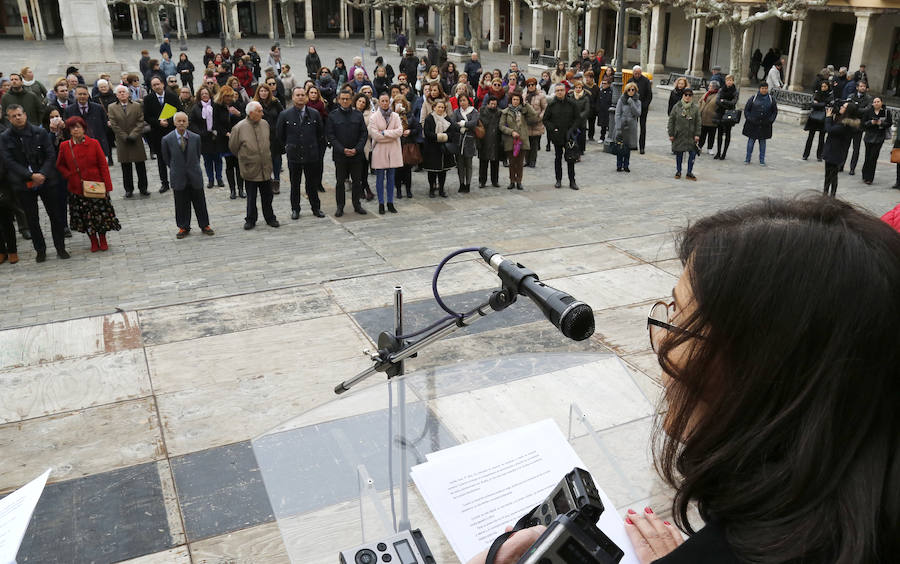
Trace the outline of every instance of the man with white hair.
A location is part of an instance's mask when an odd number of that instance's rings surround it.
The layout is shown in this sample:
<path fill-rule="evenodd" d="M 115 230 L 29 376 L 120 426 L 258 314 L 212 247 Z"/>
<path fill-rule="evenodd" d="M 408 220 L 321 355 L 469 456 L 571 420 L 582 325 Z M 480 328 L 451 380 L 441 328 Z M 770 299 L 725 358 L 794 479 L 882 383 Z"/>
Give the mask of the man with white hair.
<path fill-rule="evenodd" d="M 247 214 L 245 218 L 244 230 L 254 229 L 258 216 L 256 201 L 258 192 L 262 203 L 263 218 L 269 226 L 276 228 L 280 225 L 272 208 L 273 194 L 270 182 L 273 176 L 273 166 L 270 148 L 270 134 L 268 122 L 263 119 L 263 109 L 258 101 L 248 103 L 245 110 L 247 117 L 232 128 L 228 143 L 229 151 L 237 156 L 241 174 L 244 180 L 247 194 Z"/>
<path fill-rule="evenodd" d="M 633 74 L 632 79 L 628 82 L 633 82 L 637 85 L 639 98 L 641 103 L 641 107 L 639 143 L 639 150 L 640 154 L 645 154 L 646 132 L 646 123 L 649 110 L 649 106 L 652 99 L 652 85 L 649 79 L 642 74 L 642 68 L 638 65 L 633 66 Z"/>
<path fill-rule="evenodd" d="M 209 224 L 209 219 L 203 186 L 203 175 L 201 169 L 201 140 L 199 135 L 188 130 L 189 116 L 183 112 L 177 112 L 173 118 L 175 130 L 164 136 L 161 142 L 161 158 L 166 162 L 170 176 L 170 185 L 174 195 L 176 223 L 178 228 L 176 239 L 182 239 L 191 232 L 191 207 L 193 207 L 198 224 L 205 235 L 213 235 L 214 231 Z"/>

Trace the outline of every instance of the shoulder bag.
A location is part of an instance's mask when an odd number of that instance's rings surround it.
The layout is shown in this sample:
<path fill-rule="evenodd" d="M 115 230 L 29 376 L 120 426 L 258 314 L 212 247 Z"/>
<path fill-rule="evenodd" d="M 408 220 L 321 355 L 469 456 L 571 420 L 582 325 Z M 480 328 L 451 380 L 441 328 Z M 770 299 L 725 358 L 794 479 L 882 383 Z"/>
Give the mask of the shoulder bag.
<path fill-rule="evenodd" d="M 890 161 L 891 163 L 900 164 L 900 148 L 895 148 L 891 150 L 891 156 Z"/>
<path fill-rule="evenodd" d="M 728 124 L 732 125 L 740 123 L 742 112 L 742 110 L 736 109 L 729 109 L 724 112 L 720 121 L 721 124 Z"/>
<path fill-rule="evenodd" d="M 402 145 L 402 159 L 405 166 L 416 165 L 422 162 L 422 156 L 418 144 L 411 142 Z"/>
<path fill-rule="evenodd" d="M 104 182 L 92 181 L 86 181 L 82 178 L 81 182 L 84 197 L 89 198 L 98 199 L 107 197 L 106 187 Z M 76 169 L 80 178 L 82 176 L 75 156 L 72 139 L 69 142 L 70 150 Z"/>
<path fill-rule="evenodd" d="M 479 119 L 475 128 L 474 131 L 476 139 L 482 139 L 486 136 L 486 131 L 484 126 L 480 119 Z"/>

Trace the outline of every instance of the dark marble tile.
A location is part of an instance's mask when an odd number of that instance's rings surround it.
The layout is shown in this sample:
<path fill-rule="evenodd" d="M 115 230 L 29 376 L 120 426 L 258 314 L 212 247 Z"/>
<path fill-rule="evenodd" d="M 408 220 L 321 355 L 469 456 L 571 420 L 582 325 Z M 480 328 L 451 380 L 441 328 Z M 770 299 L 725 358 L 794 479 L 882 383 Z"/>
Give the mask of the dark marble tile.
<path fill-rule="evenodd" d="M 276 515 L 283 518 L 358 498 L 359 491 L 357 467 L 364 464 L 378 491 L 386 491 L 389 485 L 388 456 L 387 409 L 263 436 L 252 441 Z M 397 431 L 398 413 L 394 410 L 395 437 L 393 458 L 394 484 L 399 482 L 399 444 L 407 444 L 408 463 L 410 467 L 425 462 L 425 456 L 432 452 L 457 445 L 457 441 L 424 404 L 418 402 L 409 404 L 407 410 L 407 439 L 401 440 Z"/>
<path fill-rule="evenodd" d="M 185 525 L 185 532 L 189 541 L 211 537 L 273 520 L 272 511 L 249 440 L 193 453 L 171 459 L 171 465 Z"/>
<path fill-rule="evenodd" d="M 115 562 L 165 550 L 173 546 L 164 501 L 157 463 L 148 463 L 48 485 L 45 489 L 36 509 L 17 557 L 18 564 L 33 563 L 47 564 L 56 563 L 73 564 L 78 563 Z"/>

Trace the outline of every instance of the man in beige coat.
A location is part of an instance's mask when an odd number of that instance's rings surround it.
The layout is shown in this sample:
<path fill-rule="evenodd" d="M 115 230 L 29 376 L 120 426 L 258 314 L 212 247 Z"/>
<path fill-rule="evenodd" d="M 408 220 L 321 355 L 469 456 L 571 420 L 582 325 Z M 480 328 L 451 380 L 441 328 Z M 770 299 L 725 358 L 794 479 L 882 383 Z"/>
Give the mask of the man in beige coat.
<path fill-rule="evenodd" d="M 115 135 L 116 139 L 117 156 L 122 168 L 124 189 L 126 198 L 133 198 L 134 184 L 132 173 L 132 162 L 137 170 L 139 192 L 143 196 L 149 196 L 148 183 L 145 164 L 146 158 L 142 136 L 145 123 L 141 104 L 131 100 L 128 87 L 119 84 L 115 90 L 117 101 L 108 106 L 107 111 L 110 128 Z"/>
<path fill-rule="evenodd" d="M 241 174 L 244 180 L 247 194 L 247 213 L 244 226 L 245 230 L 253 229 L 258 217 L 256 201 L 258 191 L 261 199 L 263 216 L 267 224 L 272 227 L 279 227 L 272 205 L 273 195 L 270 182 L 273 174 L 273 169 L 270 149 L 269 124 L 263 119 L 263 110 L 258 101 L 247 104 L 246 109 L 247 117 L 232 128 L 229 139 L 229 151 L 238 157 Z"/>

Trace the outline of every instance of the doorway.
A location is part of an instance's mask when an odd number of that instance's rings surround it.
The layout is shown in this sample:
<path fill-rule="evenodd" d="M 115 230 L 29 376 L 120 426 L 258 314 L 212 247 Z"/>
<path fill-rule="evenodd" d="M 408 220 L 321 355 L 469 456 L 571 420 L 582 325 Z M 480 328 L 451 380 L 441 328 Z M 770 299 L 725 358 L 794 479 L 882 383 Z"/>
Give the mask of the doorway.
<path fill-rule="evenodd" d="M 833 23 L 828 43 L 828 50 L 825 64 L 832 64 L 837 68 L 849 65 L 856 25 L 855 24 L 847 24 Z"/>

